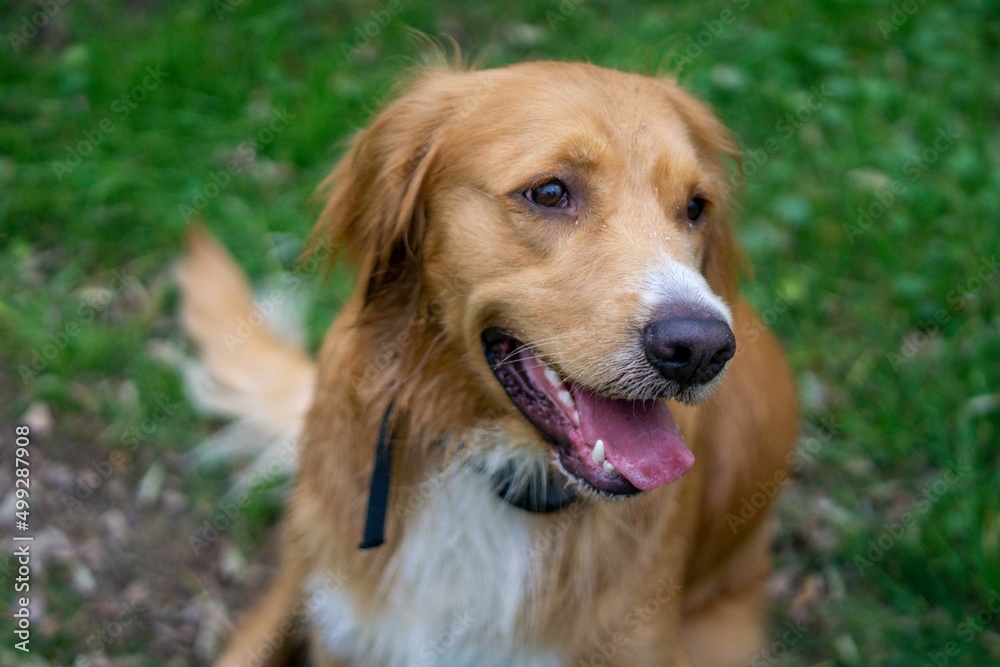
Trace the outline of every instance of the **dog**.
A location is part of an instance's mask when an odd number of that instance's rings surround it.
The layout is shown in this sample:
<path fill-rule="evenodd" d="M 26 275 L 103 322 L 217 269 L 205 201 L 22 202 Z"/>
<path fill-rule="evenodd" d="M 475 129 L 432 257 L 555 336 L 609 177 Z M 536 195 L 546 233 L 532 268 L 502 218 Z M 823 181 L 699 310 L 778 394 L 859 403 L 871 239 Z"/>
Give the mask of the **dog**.
<path fill-rule="evenodd" d="M 242 623 L 218 665 L 287 665 L 296 654 L 319 666 L 398 666 L 745 665 L 762 646 L 771 533 L 770 506 L 787 471 L 799 417 L 795 386 L 777 341 L 737 289 L 743 258 L 730 225 L 735 142 L 710 109 L 670 80 L 576 63 L 530 62 L 495 69 L 421 68 L 353 141 L 322 187 L 325 203 L 311 242 L 323 261 L 345 260 L 355 268 L 356 282 L 313 362 L 262 325 L 236 347 L 224 341 L 236 322 L 256 313 L 246 282 L 224 250 L 203 232 L 193 232 L 181 271 L 184 324 L 202 351 L 203 374 L 226 388 L 227 411 L 299 440 L 296 478 L 282 528 L 280 566 L 262 602 Z"/>

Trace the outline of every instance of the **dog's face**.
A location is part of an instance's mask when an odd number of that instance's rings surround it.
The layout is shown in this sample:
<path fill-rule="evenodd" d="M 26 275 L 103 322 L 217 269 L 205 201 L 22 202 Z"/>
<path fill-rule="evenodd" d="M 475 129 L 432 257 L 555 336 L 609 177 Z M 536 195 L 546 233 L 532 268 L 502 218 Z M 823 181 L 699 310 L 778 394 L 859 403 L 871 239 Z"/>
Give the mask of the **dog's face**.
<path fill-rule="evenodd" d="M 706 108 L 669 82 L 585 65 L 530 63 L 500 70 L 444 73 L 423 81 L 386 111 L 362 137 L 333 177 L 337 188 L 350 181 L 353 192 L 333 196 L 324 218 L 350 249 L 364 272 L 362 285 L 371 300 L 407 281 L 419 300 L 434 304 L 442 335 L 457 348 L 498 413 L 531 428 L 540 450 L 551 450 L 563 471 L 586 488 L 613 495 L 627 495 L 675 481 L 694 463 L 663 397 L 689 402 L 706 397 L 736 350 L 726 298 L 732 298 L 733 247 L 725 215 L 729 197 L 724 159 L 734 154 L 727 134 Z M 364 228 L 364 216 L 381 217 L 383 229 Z M 330 207 L 352 208 L 359 208 L 352 222 Z M 360 203 L 381 191 L 382 203 Z"/>

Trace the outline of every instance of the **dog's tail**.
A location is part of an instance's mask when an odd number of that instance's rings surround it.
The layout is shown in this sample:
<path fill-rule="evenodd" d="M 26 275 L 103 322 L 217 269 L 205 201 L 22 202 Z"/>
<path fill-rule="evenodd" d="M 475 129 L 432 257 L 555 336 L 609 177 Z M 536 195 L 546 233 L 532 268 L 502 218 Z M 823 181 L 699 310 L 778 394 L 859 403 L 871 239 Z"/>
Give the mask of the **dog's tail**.
<path fill-rule="evenodd" d="M 182 367 L 192 402 L 204 411 L 235 419 L 197 450 L 199 462 L 239 459 L 251 461 L 238 479 L 237 487 L 268 485 L 293 472 L 297 458 L 299 435 L 314 392 L 315 366 L 300 347 L 278 337 L 264 314 L 281 310 L 274 301 L 293 302 L 292 295 L 287 293 L 264 307 L 256 305 L 247 280 L 233 259 L 219 243 L 202 229 L 192 228 L 187 237 L 187 251 L 177 272 L 182 297 L 181 316 L 183 327 L 199 349 L 199 358 L 183 360 Z"/>

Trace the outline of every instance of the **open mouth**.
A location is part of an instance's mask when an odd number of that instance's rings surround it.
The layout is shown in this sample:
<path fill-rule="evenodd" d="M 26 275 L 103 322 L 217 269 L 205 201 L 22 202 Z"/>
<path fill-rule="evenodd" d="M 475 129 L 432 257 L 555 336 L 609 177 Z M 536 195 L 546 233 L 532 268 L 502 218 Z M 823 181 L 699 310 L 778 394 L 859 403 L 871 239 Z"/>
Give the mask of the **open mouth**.
<path fill-rule="evenodd" d="M 489 328 L 482 332 L 483 349 L 488 363 L 513 403 L 551 445 L 563 470 L 576 480 L 598 491 L 612 495 L 631 495 L 675 481 L 693 466 L 694 456 L 686 446 L 666 403 L 660 399 L 629 401 L 602 396 L 564 379 L 529 347 L 497 328 Z"/>

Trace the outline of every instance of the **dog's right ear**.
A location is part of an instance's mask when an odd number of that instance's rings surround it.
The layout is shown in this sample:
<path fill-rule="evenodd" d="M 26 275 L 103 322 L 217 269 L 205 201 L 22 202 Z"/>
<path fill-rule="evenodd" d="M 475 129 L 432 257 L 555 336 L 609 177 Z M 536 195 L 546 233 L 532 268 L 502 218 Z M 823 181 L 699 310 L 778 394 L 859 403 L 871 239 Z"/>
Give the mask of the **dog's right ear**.
<path fill-rule="evenodd" d="M 349 149 L 321 186 L 327 202 L 309 240 L 312 252 L 327 253 L 331 260 L 341 254 L 355 267 L 359 289 L 364 290 L 366 304 L 391 286 L 412 276 L 418 265 L 425 224 L 422 194 L 438 149 L 441 132 L 454 106 L 456 82 L 464 73 L 445 70 L 436 70 L 421 74 L 401 96 L 384 108 L 369 126 L 355 137 Z"/>

